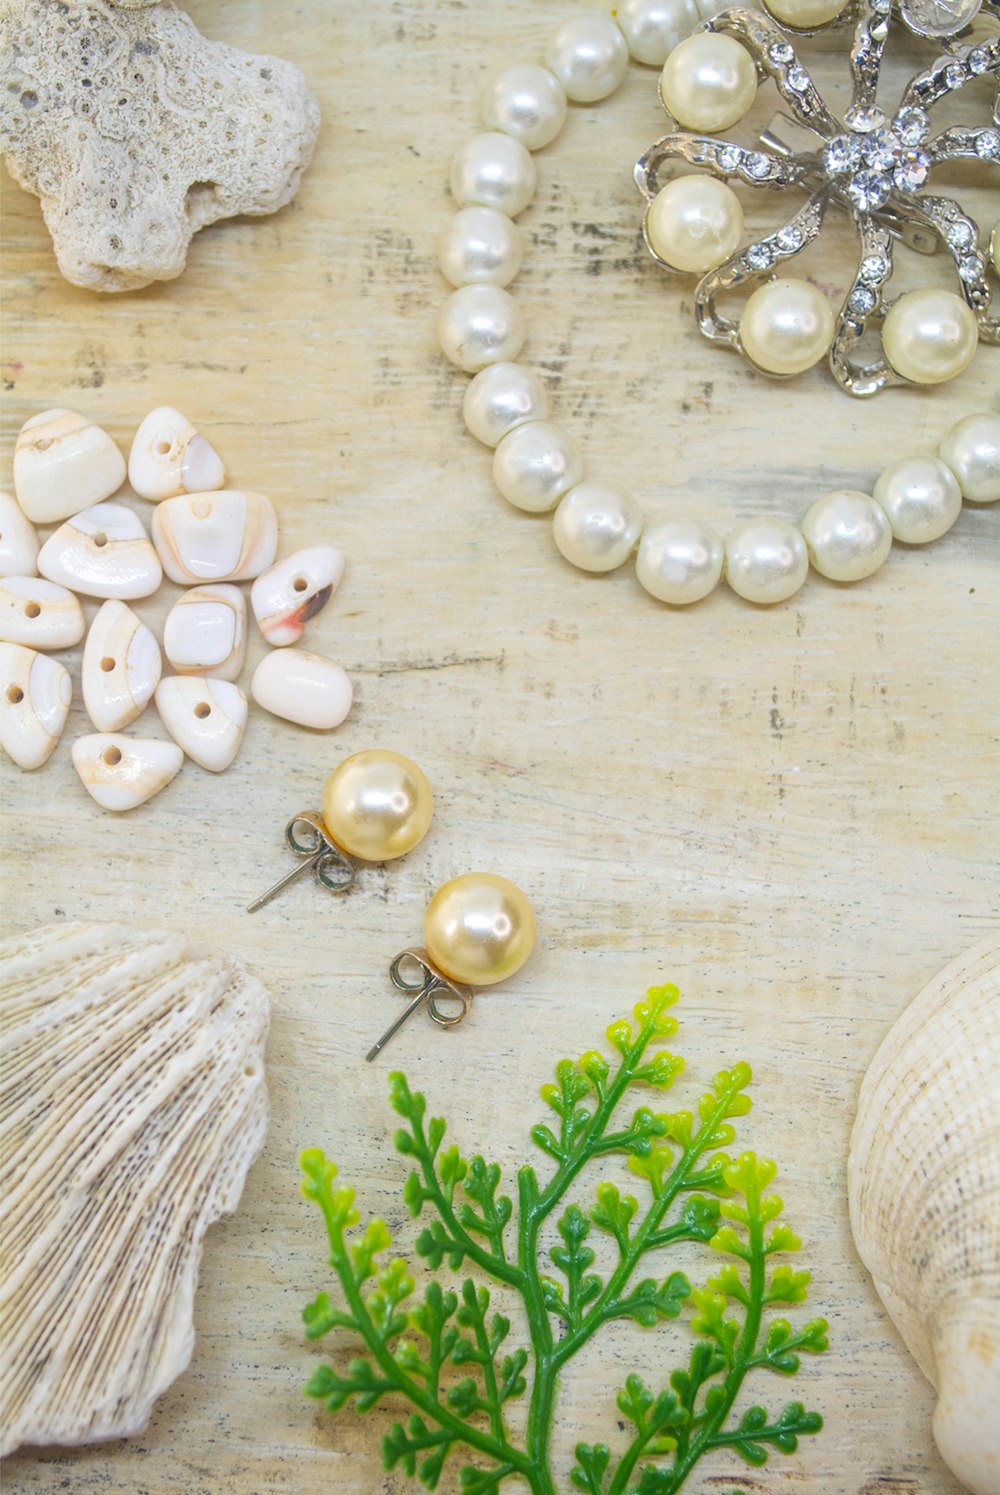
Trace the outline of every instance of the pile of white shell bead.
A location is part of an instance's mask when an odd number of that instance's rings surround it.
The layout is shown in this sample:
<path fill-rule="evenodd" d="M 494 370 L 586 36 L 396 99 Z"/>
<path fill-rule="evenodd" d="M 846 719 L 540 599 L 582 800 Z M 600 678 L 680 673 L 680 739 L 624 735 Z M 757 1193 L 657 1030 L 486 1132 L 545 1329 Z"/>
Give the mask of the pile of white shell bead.
<path fill-rule="evenodd" d="M 177 775 L 186 757 L 213 773 L 229 767 L 240 748 L 248 715 L 248 698 L 237 682 L 246 661 L 248 601 L 238 582 L 252 583 L 253 610 L 269 650 L 254 673 L 250 691 L 260 706 L 287 720 L 325 731 L 342 723 L 352 704 L 352 684 L 340 666 L 320 655 L 291 647 L 334 594 L 344 574 L 345 558 L 334 546 L 317 545 L 277 560 L 278 520 L 271 502 L 262 493 L 224 488 L 227 473 L 215 450 L 183 413 L 164 405 L 146 416 L 134 437 L 128 463 L 108 434 L 82 414 L 62 409 L 43 412 L 25 423 L 17 440 L 13 465 L 15 496 L 0 493 L 0 745 L 23 770 L 37 769 L 52 755 L 66 724 L 73 695 L 70 672 L 50 654 L 84 643 L 81 670 L 82 703 L 95 729 L 72 744 L 72 761 L 85 788 L 100 806 L 116 811 L 131 809 L 153 797 Z M 156 593 L 164 576 L 185 588 L 166 616 L 162 645 L 130 604 Z M 171 739 L 124 734 L 153 702 Z M 153 503 L 152 536 L 128 502 L 111 501 L 126 479 L 134 495 Z M 79 597 L 100 603 L 88 627 Z M 34 524 L 58 525 L 42 544 Z M 164 661 L 176 672 L 164 678 Z"/>
<path fill-rule="evenodd" d="M 854 582 L 874 574 L 886 560 L 895 541 L 914 546 L 938 539 L 956 522 L 963 503 L 994 503 L 1000 495 L 1000 415 L 985 413 L 967 416 L 946 435 L 937 454 L 907 456 L 883 471 L 868 494 L 849 487 L 822 494 L 799 522 L 775 515 L 753 519 L 723 537 L 699 517 L 670 512 L 645 518 L 635 498 L 619 481 L 593 480 L 575 437 L 550 416 L 549 395 L 538 373 L 516 362 L 527 332 L 521 307 L 509 288 L 522 265 L 523 235 L 513 220 L 531 203 L 538 180 L 534 152 L 556 140 L 572 104 L 589 104 L 611 96 L 623 79 L 629 59 L 661 69 L 699 23 L 725 7 L 719 0 L 620 0 L 613 15 L 584 12 L 560 24 L 544 48 L 544 67 L 534 60 L 507 68 L 488 81 L 481 96 L 482 131 L 459 148 L 451 163 L 450 186 L 457 210 L 438 240 L 440 269 L 453 289 L 439 314 L 438 337 L 446 358 L 473 377 L 464 394 L 463 418 L 470 433 L 493 450 L 494 485 L 512 505 L 532 513 L 551 513 L 554 545 L 569 563 L 587 572 L 612 571 L 634 555 L 638 580 L 653 597 L 672 606 L 686 606 L 708 595 L 724 579 L 735 594 L 758 606 L 783 602 L 798 593 L 811 569 L 833 582 Z M 740 54 L 747 92 L 757 88 L 750 57 L 732 38 L 700 35 L 689 45 L 719 44 Z M 683 177 L 671 184 L 693 183 L 715 189 L 712 180 Z"/>

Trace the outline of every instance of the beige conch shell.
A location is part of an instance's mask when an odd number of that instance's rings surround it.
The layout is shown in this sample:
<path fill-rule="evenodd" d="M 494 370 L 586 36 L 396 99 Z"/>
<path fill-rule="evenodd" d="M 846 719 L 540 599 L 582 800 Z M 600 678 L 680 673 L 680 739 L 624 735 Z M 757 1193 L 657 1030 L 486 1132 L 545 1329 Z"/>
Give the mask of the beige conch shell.
<path fill-rule="evenodd" d="M 190 947 L 184 936 L 107 924 L 72 923 L 49 927 L 3 944 L 0 1026 L 5 1069 L 0 1114 L 0 1185 L 5 1201 L 3 1277 L 0 1287 L 0 1341 L 4 1370 L 0 1391 L 0 1454 L 25 1444 L 76 1444 L 136 1434 L 146 1425 L 155 1400 L 186 1367 L 194 1344 L 192 1309 L 204 1234 L 209 1225 L 236 1208 L 249 1167 L 261 1148 L 268 1119 L 263 1060 L 269 1008 L 265 988 L 234 959 Z"/>
<path fill-rule="evenodd" d="M 851 1220 L 858 1251 L 907 1347 L 939 1394 L 932 1429 L 943 1459 L 973 1495 L 1000 1495 L 1000 939 L 994 936 L 962 955 L 929 983 L 887 1034 L 862 1083 L 847 1170 Z"/>

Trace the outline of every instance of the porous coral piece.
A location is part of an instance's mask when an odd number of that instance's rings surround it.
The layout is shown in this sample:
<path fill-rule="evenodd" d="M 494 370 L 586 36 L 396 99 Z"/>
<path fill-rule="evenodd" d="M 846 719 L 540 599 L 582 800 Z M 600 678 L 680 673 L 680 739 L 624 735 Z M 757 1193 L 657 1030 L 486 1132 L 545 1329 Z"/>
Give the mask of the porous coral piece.
<path fill-rule="evenodd" d="M 181 274 L 192 234 L 213 221 L 237 214 L 264 215 L 276 211 L 293 197 L 312 152 L 319 124 L 319 109 L 296 66 L 270 56 L 255 56 L 202 37 L 188 16 L 171 3 L 115 5 L 108 0 L 4 0 L 0 15 L 0 143 L 15 181 L 39 197 L 61 272 L 74 284 L 102 291 L 126 291 Z"/>
<path fill-rule="evenodd" d="M 78 923 L 46 927 L 4 944 L 0 1012 L 4 1081 L 0 1103 L 0 1185 L 6 1204 L 0 1312 L 4 1374 L 0 1391 L 0 1454 L 26 1443 L 76 1444 L 134 1434 L 144 1428 L 155 1400 L 187 1365 L 194 1343 L 192 1309 L 204 1234 L 209 1225 L 236 1207 L 248 1169 L 263 1143 L 267 1119 L 263 1056 L 269 1005 L 264 987 L 234 959 L 190 946 L 185 936 L 110 924 Z"/>

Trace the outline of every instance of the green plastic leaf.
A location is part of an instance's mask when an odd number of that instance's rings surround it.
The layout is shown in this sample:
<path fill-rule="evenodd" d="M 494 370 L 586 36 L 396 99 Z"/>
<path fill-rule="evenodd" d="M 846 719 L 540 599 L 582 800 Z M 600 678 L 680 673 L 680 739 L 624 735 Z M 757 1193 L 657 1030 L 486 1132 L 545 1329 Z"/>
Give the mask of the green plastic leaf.
<path fill-rule="evenodd" d="M 606 1444 L 589 1445 L 581 1442 L 576 1445 L 575 1452 L 577 1463 L 571 1472 L 571 1481 L 575 1488 L 588 1492 L 588 1495 L 604 1495 L 606 1476 L 610 1460 L 610 1450 Z"/>

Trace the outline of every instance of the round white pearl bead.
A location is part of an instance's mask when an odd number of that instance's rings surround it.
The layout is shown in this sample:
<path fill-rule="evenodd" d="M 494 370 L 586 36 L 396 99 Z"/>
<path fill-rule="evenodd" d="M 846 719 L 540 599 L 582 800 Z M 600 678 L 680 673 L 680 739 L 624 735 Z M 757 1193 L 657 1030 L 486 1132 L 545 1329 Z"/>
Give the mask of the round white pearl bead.
<path fill-rule="evenodd" d="M 601 483 L 581 483 L 569 490 L 560 501 L 553 518 L 553 536 L 558 549 L 567 560 L 581 569 L 592 572 L 606 572 L 621 566 L 633 551 L 642 530 L 642 514 L 633 496 L 625 490 Z"/>
<path fill-rule="evenodd" d="M 965 499 L 973 503 L 986 504 L 1000 500 L 1000 416 L 984 413 L 976 413 L 963 418 L 944 436 L 939 448 L 939 455 L 956 477 Z"/>
<path fill-rule="evenodd" d="M 488 130 L 502 131 L 516 139 L 527 149 L 533 151 L 545 146 L 556 138 L 563 126 L 567 110 L 566 94 L 560 82 L 549 70 L 533 64 L 524 64 L 509 68 L 495 76 L 485 87 L 481 101 L 483 121 Z"/>
<path fill-rule="evenodd" d="M 766 372 L 778 375 L 793 375 L 810 368 L 828 351 L 834 335 L 834 313 L 826 297 L 815 286 L 802 279 L 780 278 L 760 286 L 746 301 L 740 321 L 740 340 L 744 351 L 751 361 Z"/>
<path fill-rule="evenodd" d="M 505 290 L 493 285 L 469 285 L 456 290 L 444 304 L 438 320 L 438 334 L 442 349 L 449 360 L 467 372 L 477 372 L 487 365 L 515 359 L 524 341 L 525 330 L 523 314 L 519 305 Z"/>
<path fill-rule="evenodd" d="M 845 7 L 846 0 L 774 0 L 773 4 L 769 2 L 768 9 L 778 20 L 795 28 L 807 30 L 819 27 L 838 16 Z"/>
<path fill-rule="evenodd" d="M 547 512 L 553 509 L 564 493 L 583 479 L 583 464 L 581 451 L 574 437 L 558 425 L 547 421 L 535 421 L 517 427 L 502 438 L 494 452 L 493 477 L 499 491 L 514 506 L 530 512 Z"/>
<path fill-rule="evenodd" d="M 688 605 L 704 598 L 718 584 L 723 568 L 724 546 L 721 537 L 707 524 L 663 516 L 647 524 L 638 552 L 636 570 L 639 582 L 653 597 L 676 606 Z"/>
<path fill-rule="evenodd" d="M 821 574 L 832 580 L 848 582 L 862 579 L 874 573 L 887 558 L 892 545 L 892 531 L 886 514 L 870 495 L 851 490 L 836 490 L 820 497 L 808 510 L 802 522 L 802 528 L 813 567 Z"/>
<path fill-rule="evenodd" d="M 510 219 L 494 209 L 478 206 L 467 206 L 457 212 L 441 234 L 438 245 L 439 265 L 446 279 L 455 287 L 476 283 L 488 283 L 505 287 L 519 272 L 523 255 L 523 239 L 520 231 Z"/>
<path fill-rule="evenodd" d="M 526 207 L 533 197 L 537 181 L 537 171 L 531 155 L 519 141 L 504 133 L 491 131 L 475 136 L 457 151 L 451 163 L 450 182 L 452 196 L 459 205 L 474 204 L 493 208 L 513 218 Z"/>
<path fill-rule="evenodd" d="M 529 421 L 544 421 L 549 413 L 547 393 L 537 374 L 515 363 L 504 362 L 487 366 L 475 376 L 467 387 L 463 403 L 463 418 L 470 433 L 487 446 L 494 447 L 511 430 Z"/>
<path fill-rule="evenodd" d="M 701 18 L 696 0 L 620 0 L 616 13 L 616 20 L 624 36 L 631 55 L 635 61 L 649 65 L 662 66 L 670 52 L 690 34 Z"/>
<path fill-rule="evenodd" d="M 962 496 L 958 482 L 950 469 L 943 461 L 932 457 L 914 456 L 899 460 L 885 469 L 874 484 L 873 497 L 886 513 L 895 539 L 910 544 L 923 544 L 937 539 L 953 526 L 961 512 Z"/>
<path fill-rule="evenodd" d="M 597 13 L 572 17 L 559 25 L 548 41 L 545 52 L 545 63 L 561 84 L 568 98 L 575 103 L 593 103 L 610 95 L 619 87 L 624 78 L 628 62 L 628 48 L 622 32 L 611 18 Z"/>
<path fill-rule="evenodd" d="M 957 376 L 969 365 L 977 349 L 978 329 L 974 312 L 958 295 L 934 287 L 904 293 L 889 310 L 882 328 L 882 341 L 886 356 L 893 370 L 917 384 L 937 384 Z"/>
<path fill-rule="evenodd" d="M 706 176 L 690 174 L 677 177 L 663 187 L 646 209 L 645 234 L 655 255 L 677 270 L 702 273 L 719 265 L 736 250 L 743 236 L 744 222 L 742 207 L 735 193 L 724 183 Z"/>
<path fill-rule="evenodd" d="M 743 118 L 754 102 L 757 90 L 757 77 L 754 64 L 748 51 L 730 36 L 713 33 L 697 33 L 680 42 L 668 56 L 660 79 L 660 93 L 665 107 L 678 123 L 690 129 L 712 133 L 726 129 Z"/>
<path fill-rule="evenodd" d="M 793 524 L 780 519 L 758 519 L 747 523 L 726 539 L 725 548 L 725 577 L 732 590 L 745 599 L 758 604 L 771 604 L 786 600 L 802 587 L 808 572 L 808 553 L 801 533 Z"/>

